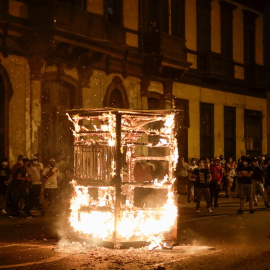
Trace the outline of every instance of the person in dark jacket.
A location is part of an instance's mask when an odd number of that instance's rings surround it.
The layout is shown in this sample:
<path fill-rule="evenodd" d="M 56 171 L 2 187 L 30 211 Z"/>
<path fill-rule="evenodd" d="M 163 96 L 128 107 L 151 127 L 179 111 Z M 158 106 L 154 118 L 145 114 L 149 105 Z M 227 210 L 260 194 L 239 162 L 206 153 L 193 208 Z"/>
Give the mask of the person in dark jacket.
<path fill-rule="evenodd" d="M 253 171 L 252 178 L 252 197 L 254 204 L 254 206 L 257 206 L 257 199 L 256 192 L 258 189 L 259 194 L 262 196 L 266 207 L 269 208 L 269 205 L 267 201 L 267 197 L 265 191 L 263 183 L 264 175 L 263 169 L 260 165 L 259 167 L 259 162 L 257 158 L 256 157 L 252 160 L 252 164 L 251 166 Z"/>
<path fill-rule="evenodd" d="M 247 157 L 241 157 L 242 163 L 237 169 L 237 173 L 239 188 L 240 204 L 240 208 L 237 213 L 239 214 L 243 214 L 243 210 L 245 201 L 245 196 L 249 203 L 250 213 L 254 213 L 253 207 L 252 196 L 252 178 L 253 170 L 251 166 L 249 164 L 249 158 Z"/>
<path fill-rule="evenodd" d="M 203 159 L 199 159 L 199 167 L 194 169 L 192 175 L 195 179 L 194 188 L 195 188 L 196 202 L 196 212 L 200 214 L 200 204 L 202 196 L 203 195 L 205 199 L 207 205 L 207 209 L 209 213 L 213 212 L 211 208 L 210 198 L 209 183 L 211 176 L 209 170 L 205 167 L 205 163 Z"/>
<path fill-rule="evenodd" d="M 8 161 L 7 159 L 3 159 L 3 160 L 0 165 L 0 205 L 1 213 L 5 215 L 7 214 L 6 207 L 8 192 L 8 186 L 11 180 L 11 170 L 9 166 Z"/>

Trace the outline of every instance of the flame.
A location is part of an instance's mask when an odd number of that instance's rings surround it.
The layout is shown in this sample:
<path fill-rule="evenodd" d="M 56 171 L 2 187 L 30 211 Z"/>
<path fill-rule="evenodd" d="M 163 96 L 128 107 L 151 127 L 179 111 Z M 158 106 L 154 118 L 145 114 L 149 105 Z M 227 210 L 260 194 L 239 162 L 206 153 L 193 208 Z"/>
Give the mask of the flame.
<path fill-rule="evenodd" d="M 167 190 L 167 200 L 162 207 L 154 208 L 139 208 L 134 206 L 134 191 L 135 185 L 129 184 L 123 184 L 121 194 L 126 196 L 125 203 L 117 204 L 119 195 L 116 199 L 116 191 L 115 187 L 109 186 L 79 186 L 75 181 L 73 182 L 74 192 L 70 207 L 71 211 L 69 221 L 74 230 L 79 233 L 103 240 L 112 241 L 140 240 L 152 242 L 148 249 L 159 247 L 164 238 L 164 233 L 170 232 L 175 225 L 177 217 L 177 208 L 175 201 L 173 190 L 174 179 L 172 170 L 169 170 L 169 175 L 166 175 L 163 180 L 159 181 L 156 179 L 150 186 L 151 188 Z M 124 116 L 121 121 L 122 129 L 129 132 L 121 133 L 121 140 L 126 143 L 127 148 L 126 159 L 132 161 L 135 153 L 134 143 L 145 134 L 148 136 L 159 136 L 159 142 L 153 146 L 150 141 L 145 143 L 145 146 L 154 147 L 169 147 L 169 155 L 160 159 L 169 161 L 171 167 L 175 169 L 178 159 L 178 150 L 177 141 L 174 135 L 174 114 L 170 114 L 165 117 L 155 117 L 154 121 L 164 121 L 164 126 L 158 130 L 150 130 L 145 128 L 145 125 L 152 122 L 154 118 L 145 118 L 139 119 L 137 123 L 133 116 Z M 112 157 L 110 161 L 110 175 L 112 179 L 116 174 L 115 145 L 116 147 L 116 115 L 110 112 L 97 116 L 82 116 L 76 115 L 71 118 L 68 114 L 69 119 L 74 125 L 73 133 L 75 138 L 75 145 L 79 145 L 88 146 L 96 144 L 106 145 L 111 149 Z M 94 198 L 89 191 L 94 188 L 98 190 L 98 196 Z M 95 121 L 90 124 L 86 121 Z M 121 153 L 124 152 L 121 145 Z M 139 135 L 135 132 L 140 131 Z"/>
<path fill-rule="evenodd" d="M 74 230 L 83 234 L 104 240 L 109 240 L 113 238 L 115 227 L 115 218 L 114 209 L 115 191 L 114 187 L 98 187 L 99 193 L 99 199 L 95 201 L 89 194 L 88 190 L 90 187 L 77 186 L 75 182 L 73 182 L 75 191 L 71 203 L 71 214 L 69 219 L 70 223 Z M 119 220 L 117 226 L 117 236 L 124 241 L 132 239 L 152 241 L 157 242 L 157 237 L 159 240 L 163 232 L 169 232 L 175 224 L 177 216 L 177 208 L 175 204 L 174 197 L 171 184 L 168 187 L 167 201 L 161 208 L 155 209 L 148 208 L 141 209 L 133 206 L 132 199 L 128 200 L 126 205 L 121 207 L 119 215 Z M 130 188 L 131 193 L 134 189 Z M 163 183 L 159 183 L 160 187 Z"/>

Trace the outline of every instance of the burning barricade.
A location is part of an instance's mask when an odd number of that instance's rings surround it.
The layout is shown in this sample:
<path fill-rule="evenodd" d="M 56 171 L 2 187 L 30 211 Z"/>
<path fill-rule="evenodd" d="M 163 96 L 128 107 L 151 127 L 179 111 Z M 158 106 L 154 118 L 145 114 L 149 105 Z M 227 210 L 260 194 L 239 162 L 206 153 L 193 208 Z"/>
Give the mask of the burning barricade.
<path fill-rule="evenodd" d="M 127 242 L 150 242 L 153 248 L 161 246 L 167 241 L 176 241 L 177 210 L 174 185 L 174 172 L 178 158 L 178 150 L 175 135 L 175 112 L 169 111 L 140 111 L 116 109 L 90 109 L 88 110 L 73 110 L 68 112 L 68 116 L 74 125 L 74 176 L 73 184 L 74 190 L 70 208 L 71 212 L 69 219 L 70 224 L 74 231 L 92 238 L 113 243 L 116 248 Z"/>

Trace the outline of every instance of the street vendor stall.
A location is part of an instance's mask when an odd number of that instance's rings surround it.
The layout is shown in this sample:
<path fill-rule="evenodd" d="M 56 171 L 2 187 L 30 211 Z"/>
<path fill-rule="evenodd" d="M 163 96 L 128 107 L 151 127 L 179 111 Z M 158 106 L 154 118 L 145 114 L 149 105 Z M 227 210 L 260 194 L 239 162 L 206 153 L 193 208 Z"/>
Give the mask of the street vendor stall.
<path fill-rule="evenodd" d="M 71 204 L 70 224 L 75 231 L 90 236 L 94 239 L 113 242 L 115 246 L 123 242 L 140 241 L 152 241 L 162 243 L 166 240 L 176 241 L 176 230 L 177 208 L 175 200 L 174 183 L 174 172 L 178 158 L 178 150 L 175 135 L 175 111 L 165 111 L 133 110 L 106 108 L 100 109 L 73 110 L 68 112 L 68 116 L 74 125 L 74 193 Z"/>

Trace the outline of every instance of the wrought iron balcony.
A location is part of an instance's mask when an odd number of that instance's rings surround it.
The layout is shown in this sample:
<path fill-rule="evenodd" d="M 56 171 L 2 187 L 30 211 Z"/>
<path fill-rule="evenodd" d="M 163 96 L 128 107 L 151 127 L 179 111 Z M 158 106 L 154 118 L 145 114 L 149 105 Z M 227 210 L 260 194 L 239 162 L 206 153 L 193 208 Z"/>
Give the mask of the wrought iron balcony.
<path fill-rule="evenodd" d="M 262 86 L 265 86 L 269 85 L 269 71 L 266 67 L 259 65 L 255 65 L 246 65 L 245 68 L 245 80 L 251 83 Z"/>
<path fill-rule="evenodd" d="M 227 59 L 222 56 L 223 55 L 216 53 L 211 52 L 207 53 L 198 53 L 198 69 L 201 73 L 215 76 L 219 76 L 232 78 L 233 76 L 233 62 L 231 59 Z"/>
<path fill-rule="evenodd" d="M 145 54 L 145 58 L 149 59 L 156 58 L 160 59 L 161 64 L 161 58 L 163 63 L 165 62 L 172 65 L 176 68 L 181 69 L 184 67 L 188 67 L 189 65 L 187 61 L 186 53 L 185 48 L 185 40 L 180 38 L 176 37 L 163 33 L 141 33 L 140 38 L 140 44 L 139 46 L 141 53 Z"/>
<path fill-rule="evenodd" d="M 125 43 L 125 33 L 124 29 L 120 26 L 115 24 L 109 23 L 102 15 L 96 14 L 91 13 L 84 10 L 79 9 L 75 9 L 65 4 L 56 2 L 54 5 L 54 28 L 71 33 L 78 35 L 84 36 L 94 40 L 104 40 L 118 43 L 123 44 Z"/>

